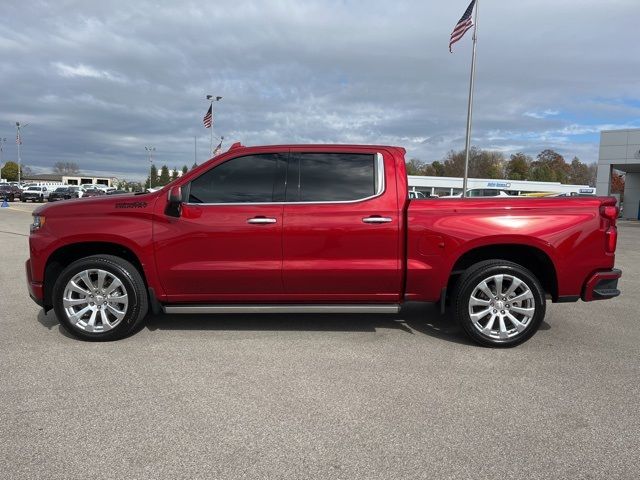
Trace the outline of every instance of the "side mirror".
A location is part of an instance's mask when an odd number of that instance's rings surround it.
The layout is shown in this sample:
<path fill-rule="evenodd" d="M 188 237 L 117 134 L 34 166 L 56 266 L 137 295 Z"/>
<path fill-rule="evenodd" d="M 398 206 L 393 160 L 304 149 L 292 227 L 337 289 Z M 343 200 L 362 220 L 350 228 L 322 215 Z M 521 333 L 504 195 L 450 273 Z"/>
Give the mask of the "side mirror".
<path fill-rule="evenodd" d="M 176 217 L 180 217 L 181 213 L 182 197 L 182 192 L 181 187 L 177 186 L 173 186 L 169 191 L 168 196 L 168 201 L 167 206 L 165 211 L 166 215 Z"/>

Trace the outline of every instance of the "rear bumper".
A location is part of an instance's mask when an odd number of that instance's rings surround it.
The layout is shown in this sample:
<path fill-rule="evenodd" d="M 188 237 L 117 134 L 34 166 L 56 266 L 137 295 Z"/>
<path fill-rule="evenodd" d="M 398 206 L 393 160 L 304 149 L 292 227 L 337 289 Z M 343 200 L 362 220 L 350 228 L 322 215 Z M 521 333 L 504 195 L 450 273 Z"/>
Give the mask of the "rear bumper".
<path fill-rule="evenodd" d="M 617 269 L 612 269 L 612 270 L 596 272 L 588 279 L 584 286 L 581 298 L 585 302 L 597 300 L 605 300 L 619 296 L 621 292 L 617 287 L 618 281 L 622 274 L 621 270 Z"/>
<path fill-rule="evenodd" d="M 43 284 L 39 282 L 34 282 L 32 278 L 31 265 L 30 260 L 26 260 L 25 264 L 27 284 L 29 295 L 34 302 L 40 306 L 43 306 L 43 302 L 44 294 Z"/>

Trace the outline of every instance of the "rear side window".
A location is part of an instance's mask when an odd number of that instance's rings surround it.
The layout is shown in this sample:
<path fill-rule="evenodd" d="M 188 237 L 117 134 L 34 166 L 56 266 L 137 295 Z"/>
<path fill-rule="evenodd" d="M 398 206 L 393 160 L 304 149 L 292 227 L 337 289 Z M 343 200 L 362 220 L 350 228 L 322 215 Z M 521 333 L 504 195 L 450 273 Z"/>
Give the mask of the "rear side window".
<path fill-rule="evenodd" d="M 286 156 L 282 154 L 260 154 L 234 158 L 211 169 L 192 181 L 189 190 L 188 203 L 265 203 L 283 200 L 276 197 L 280 182 L 284 183 L 283 173 L 286 167 Z"/>
<path fill-rule="evenodd" d="M 373 196 L 376 192 L 376 169 L 375 154 L 327 153 L 296 153 L 291 155 L 291 160 L 287 185 L 287 201 L 316 202 L 353 201 Z"/>

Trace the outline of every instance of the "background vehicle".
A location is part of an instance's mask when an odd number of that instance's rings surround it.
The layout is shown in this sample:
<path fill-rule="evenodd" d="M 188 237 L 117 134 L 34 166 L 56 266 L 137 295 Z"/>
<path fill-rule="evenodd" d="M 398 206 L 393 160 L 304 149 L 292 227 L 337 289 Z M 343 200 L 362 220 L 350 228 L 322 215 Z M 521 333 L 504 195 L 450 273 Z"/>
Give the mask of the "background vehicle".
<path fill-rule="evenodd" d="M 0 186 L 0 200 L 5 200 L 12 202 L 16 200 L 16 199 L 20 199 L 21 190 L 17 186 L 6 183 L 2 183 Z"/>
<path fill-rule="evenodd" d="M 115 189 L 107 191 L 107 195 L 116 195 L 126 194 L 131 193 L 125 190 L 118 190 Z"/>
<path fill-rule="evenodd" d="M 84 193 L 80 187 L 78 186 L 71 185 L 67 187 L 72 195 L 73 195 L 73 198 L 80 198 L 83 194 Z"/>
<path fill-rule="evenodd" d="M 21 201 L 25 202 L 29 201 L 36 202 L 36 201 L 41 203 L 49 197 L 50 191 L 46 186 L 30 186 L 23 190 L 21 196 Z"/>
<path fill-rule="evenodd" d="M 245 147 L 236 144 L 230 150 L 184 175 L 159 191 L 133 196 L 93 198 L 60 206 L 48 205 L 35 210 L 26 269 L 31 297 L 46 309 L 54 308 L 61 325 L 75 335 L 88 340 L 108 340 L 123 337 L 141 325 L 149 307 L 155 312 L 182 313 L 258 312 L 397 313 L 404 301 L 439 302 L 442 310 L 448 304 L 469 337 L 486 346 L 514 346 L 532 337 L 544 318 L 547 298 L 554 302 L 605 300 L 617 296 L 620 271 L 614 268 L 617 235 L 614 197 L 530 198 L 515 197 L 428 199 L 409 200 L 403 149 L 398 147 L 321 145 Z M 81 217 L 70 231 L 68 223 Z"/>
<path fill-rule="evenodd" d="M 100 196 L 105 195 L 107 194 L 104 190 L 97 188 L 85 188 L 82 196 L 83 198 Z"/>
<path fill-rule="evenodd" d="M 67 187 L 59 187 L 52 191 L 49 196 L 47 201 L 52 202 L 60 200 L 64 200 L 73 198 L 77 198 L 77 192 L 72 189 L 73 188 Z"/>
<path fill-rule="evenodd" d="M 506 191 L 498 189 L 490 188 L 477 188 L 467 190 L 467 195 L 469 198 L 490 197 L 511 197 Z M 448 196 L 443 196 L 439 198 L 461 198 L 463 194 L 459 193 L 454 195 Z"/>

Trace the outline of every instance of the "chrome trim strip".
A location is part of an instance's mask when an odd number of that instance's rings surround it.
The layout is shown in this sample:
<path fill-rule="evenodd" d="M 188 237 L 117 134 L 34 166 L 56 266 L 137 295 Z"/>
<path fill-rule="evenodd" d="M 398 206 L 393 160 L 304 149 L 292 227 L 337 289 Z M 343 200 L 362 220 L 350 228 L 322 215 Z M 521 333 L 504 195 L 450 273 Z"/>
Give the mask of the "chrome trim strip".
<path fill-rule="evenodd" d="M 275 218 L 251 218 L 247 220 L 247 223 L 252 224 L 273 224 L 277 223 L 277 219 Z"/>
<path fill-rule="evenodd" d="M 366 217 L 361 220 L 365 223 L 374 224 L 388 223 L 392 222 L 392 218 L 388 217 Z"/>
<path fill-rule="evenodd" d="M 382 153 L 375 153 L 374 170 L 376 185 L 376 189 L 374 195 L 355 200 L 343 201 L 335 201 L 279 202 L 250 202 L 228 203 L 194 203 L 184 202 L 183 205 L 200 206 L 239 206 L 274 205 L 303 205 L 326 204 L 348 204 L 357 203 L 374 199 L 383 195 L 386 191 L 385 170 L 384 161 Z"/>
<path fill-rule="evenodd" d="M 376 186 L 375 195 L 380 195 L 384 192 L 385 188 L 385 176 L 383 155 L 380 152 L 376 153 L 376 157 L 374 165 L 376 178 Z"/>
<path fill-rule="evenodd" d="M 238 313 L 340 313 L 344 314 L 353 313 L 388 314 L 394 314 L 400 312 L 400 305 L 396 304 L 376 304 L 314 305 L 307 304 L 295 305 L 248 305 L 175 305 L 163 306 L 164 312 L 168 314 L 197 314 Z"/>

